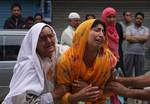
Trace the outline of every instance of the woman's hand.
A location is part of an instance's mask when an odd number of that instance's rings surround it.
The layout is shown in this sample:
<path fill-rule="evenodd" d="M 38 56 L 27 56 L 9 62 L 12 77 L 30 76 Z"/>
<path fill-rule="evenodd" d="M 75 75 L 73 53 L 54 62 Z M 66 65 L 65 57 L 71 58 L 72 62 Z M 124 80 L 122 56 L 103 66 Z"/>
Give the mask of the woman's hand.
<path fill-rule="evenodd" d="M 88 86 L 88 83 L 85 82 L 81 80 L 75 80 L 72 85 L 72 89 L 74 93 L 75 93 Z"/>
<path fill-rule="evenodd" d="M 71 94 L 70 101 L 73 102 L 82 101 L 86 101 L 87 102 L 88 101 L 93 102 L 97 101 L 100 97 L 100 92 L 98 87 L 96 86 L 91 87 L 93 86 L 91 85 L 89 85 L 87 86 L 78 92 L 72 95 Z"/>
<path fill-rule="evenodd" d="M 58 87 L 57 87 L 51 92 L 54 100 L 60 98 L 67 92 L 67 88 L 63 85 L 62 85 Z"/>

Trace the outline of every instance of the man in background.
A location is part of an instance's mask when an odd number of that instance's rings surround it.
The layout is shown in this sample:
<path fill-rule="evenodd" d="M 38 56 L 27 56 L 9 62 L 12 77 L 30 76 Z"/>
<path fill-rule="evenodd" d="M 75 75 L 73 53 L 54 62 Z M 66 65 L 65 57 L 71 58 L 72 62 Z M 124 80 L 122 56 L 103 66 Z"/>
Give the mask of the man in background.
<path fill-rule="evenodd" d="M 14 3 L 13 5 L 12 3 L 11 10 L 11 17 L 10 17 L 5 21 L 4 26 L 3 28 L 6 29 L 22 29 L 22 28 L 24 24 L 24 20 L 21 15 L 21 12 L 22 8 L 20 4 L 18 3 Z"/>
<path fill-rule="evenodd" d="M 72 41 L 75 29 L 77 28 L 80 23 L 80 15 L 79 14 L 75 12 L 71 12 L 68 17 L 68 23 L 69 23 L 68 27 L 64 30 L 61 36 L 61 44 L 71 46 L 72 45 Z"/>

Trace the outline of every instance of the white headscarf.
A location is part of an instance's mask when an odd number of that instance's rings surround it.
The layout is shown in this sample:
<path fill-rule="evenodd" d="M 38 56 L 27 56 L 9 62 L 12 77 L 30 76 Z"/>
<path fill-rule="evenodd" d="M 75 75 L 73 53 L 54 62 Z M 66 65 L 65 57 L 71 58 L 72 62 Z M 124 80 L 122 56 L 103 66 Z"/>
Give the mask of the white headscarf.
<path fill-rule="evenodd" d="M 44 75 L 43 71 L 41 67 L 42 67 L 39 60 L 38 56 L 36 52 L 36 49 L 39 36 L 44 26 L 49 26 L 53 32 L 55 34 L 55 38 L 56 36 L 56 34 L 52 27 L 50 27 L 49 25 L 42 23 L 37 23 L 29 30 L 24 39 L 21 46 L 18 56 L 16 64 L 14 68 L 14 71 L 12 79 L 10 83 L 10 90 L 3 103 L 4 104 L 12 104 L 11 99 L 12 101 L 12 97 L 23 93 L 27 91 L 32 91 L 36 92 L 37 95 L 40 95 L 42 92 L 44 88 Z M 53 65 L 55 65 L 56 61 L 56 52 L 54 52 L 51 61 L 52 66 L 54 69 Z M 56 44 L 57 42 L 57 38 L 54 39 L 56 39 Z"/>

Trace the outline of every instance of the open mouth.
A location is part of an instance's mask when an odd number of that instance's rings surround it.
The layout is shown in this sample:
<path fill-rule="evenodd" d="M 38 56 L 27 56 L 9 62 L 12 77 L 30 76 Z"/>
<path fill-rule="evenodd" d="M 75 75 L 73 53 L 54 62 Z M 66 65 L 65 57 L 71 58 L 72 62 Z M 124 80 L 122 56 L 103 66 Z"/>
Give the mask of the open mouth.
<path fill-rule="evenodd" d="M 96 39 L 96 44 L 100 45 L 102 43 L 102 39 Z"/>
<path fill-rule="evenodd" d="M 47 49 L 50 53 L 51 52 L 55 51 L 55 46 L 48 46 Z"/>

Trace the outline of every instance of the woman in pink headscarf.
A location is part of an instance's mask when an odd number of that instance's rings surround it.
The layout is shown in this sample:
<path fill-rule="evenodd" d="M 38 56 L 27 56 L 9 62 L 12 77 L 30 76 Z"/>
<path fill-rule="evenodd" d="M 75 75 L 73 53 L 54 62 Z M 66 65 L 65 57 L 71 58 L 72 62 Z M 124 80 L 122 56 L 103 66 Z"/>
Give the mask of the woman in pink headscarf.
<path fill-rule="evenodd" d="M 117 28 L 116 24 L 117 26 L 116 17 L 117 13 L 115 9 L 111 7 L 108 7 L 103 10 L 101 18 L 102 20 L 106 25 L 106 31 L 108 46 L 109 48 L 116 57 L 117 57 L 118 60 L 118 62 L 120 57 L 119 52 L 119 36 L 116 26 Z M 106 104 L 122 104 L 120 100 L 119 102 L 119 97 L 115 95 L 110 97 L 110 101 L 107 101 Z"/>
<path fill-rule="evenodd" d="M 101 18 L 102 20 L 106 25 L 106 31 L 108 42 L 108 46 L 110 49 L 119 60 L 119 55 L 118 51 L 119 47 L 119 38 L 116 28 L 116 15 L 117 13 L 115 9 L 111 7 L 108 7 L 103 10 Z"/>
<path fill-rule="evenodd" d="M 124 74 L 123 59 L 122 43 L 124 38 L 123 37 L 123 31 L 122 26 L 118 23 L 117 23 L 116 19 L 117 13 L 115 9 L 111 7 L 108 7 L 104 9 L 102 13 L 102 18 L 101 16 L 102 21 L 106 24 L 106 31 L 108 46 L 109 48 L 117 58 L 118 60 L 118 64 L 117 62 L 116 69 L 117 69 L 120 74 L 120 71 L 123 75 Z"/>

